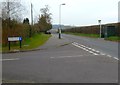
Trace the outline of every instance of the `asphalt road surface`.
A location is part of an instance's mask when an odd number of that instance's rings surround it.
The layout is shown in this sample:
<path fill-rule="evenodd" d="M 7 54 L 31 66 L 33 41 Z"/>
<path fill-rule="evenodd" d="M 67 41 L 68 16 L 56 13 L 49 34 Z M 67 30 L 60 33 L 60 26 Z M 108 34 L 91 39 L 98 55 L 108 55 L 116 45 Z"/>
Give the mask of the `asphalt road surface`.
<path fill-rule="evenodd" d="M 3 58 L 0 62 L 2 61 L 3 75 L 3 82 L 22 83 L 117 83 L 118 81 L 118 44 L 115 42 L 106 41 L 102 39 L 97 39 L 81 37 L 70 35 L 62 34 L 62 39 L 58 39 L 58 35 L 56 34 L 52 34 L 52 37 L 49 39 L 47 43 L 40 47 L 38 48 L 42 50 L 40 50 L 25 52 L 13 53 L 3 54 Z"/>

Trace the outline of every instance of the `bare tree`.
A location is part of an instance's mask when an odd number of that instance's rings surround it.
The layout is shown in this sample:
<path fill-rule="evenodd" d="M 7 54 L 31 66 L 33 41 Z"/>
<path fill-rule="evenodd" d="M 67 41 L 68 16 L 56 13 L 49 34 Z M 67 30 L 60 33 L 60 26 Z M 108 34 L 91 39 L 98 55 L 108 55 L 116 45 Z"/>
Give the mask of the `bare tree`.
<path fill-rule="evenodd" d="M 25 35 L 21 33 L 20 35 L 20 31 L 20 30 L 24 30 L 25 29 L 21 28 L 18 27 L 22 27 L 21 22 L 23 17 L 21 16 L 24 14 L 20 14 L 24 11 L 24 8 L 20 1 L 20 0 L 15 1 L 17 0 L 5 0 L 4 2 L 0 2 L 2 3 L 2 8 L 1 6 L 2 12 L 2 32 L 3 30 L 2 35 L 3 39 L 2 37 L 2 42 L 7 45 L 7 38 L 10 36 L 17 36 L 22 35 L 20 36 L 24 35 L 23 36 Z M 24 31 L 21 31 L 22 32 L 24 33 Z"/>
<path fill-rule="evenodd" d="M 20 0 L 15 1 L 17 0 L 11 0 L 13 1 L 9 0 L 5 1 L 7 2 L 2 2 L 2 18 L 5 19 L 9 19 L 7 18 L 18 20 L 16 21 L 21 21 L 22 15 L 21 17 L 22 14 L 21 13 L 25 10 L 24 7 L 20 2 Z"/>

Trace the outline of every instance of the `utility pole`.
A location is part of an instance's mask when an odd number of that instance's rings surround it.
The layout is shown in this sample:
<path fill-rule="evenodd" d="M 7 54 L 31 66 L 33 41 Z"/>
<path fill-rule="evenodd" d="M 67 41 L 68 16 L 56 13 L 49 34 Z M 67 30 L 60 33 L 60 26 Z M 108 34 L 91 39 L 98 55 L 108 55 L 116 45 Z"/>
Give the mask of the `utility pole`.
<path fill-rule="evenodd" d="M 8 36 L 6 37 L 10 37 L 10 6 L 9 8 L 10 4 L 9 0 L 7 0 L 7 28 L 9 31 L 8 32 Z M 9 44 L 9 51 L 10 49 L 10 42 L 8 42 Z"/>
<path fill-rule="evenodd" d="M 9 15 L 10 8 L 9 7 L 9 0 L 7 2 L 7 18 L 9 19 L 10 16 Z"/>
<path fill-rule="evenodd" d="M 32 36 L 32 32 L 33 20 L 33 6 L 31 2 L 31 22 L 30 33 L 30 38 Z"/>
<path fill-rule="evenodd" d="M 31 2 L 31 25 L 33 25 L 33 6 Z"/>
<path fill-rule="evenodd" d="M 7 18 L 8 22 L 7 20 L 7 26 L 8 30 L 10 30 L 10 4 L 9 0 L 7 0 Z M 10 32 L 8 34 L 8 36 L 10 36 Z"/>

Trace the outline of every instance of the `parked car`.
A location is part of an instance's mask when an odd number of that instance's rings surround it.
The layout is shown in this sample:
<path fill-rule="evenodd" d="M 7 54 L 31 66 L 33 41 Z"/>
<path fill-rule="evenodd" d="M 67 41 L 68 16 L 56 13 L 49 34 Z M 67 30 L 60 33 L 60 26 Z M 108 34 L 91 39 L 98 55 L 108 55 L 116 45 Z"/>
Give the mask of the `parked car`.
<path fill-rule="evenodd" d="M 51 34 L 51 32 L 50 31 L 46 31 L 45 34 Z"/>

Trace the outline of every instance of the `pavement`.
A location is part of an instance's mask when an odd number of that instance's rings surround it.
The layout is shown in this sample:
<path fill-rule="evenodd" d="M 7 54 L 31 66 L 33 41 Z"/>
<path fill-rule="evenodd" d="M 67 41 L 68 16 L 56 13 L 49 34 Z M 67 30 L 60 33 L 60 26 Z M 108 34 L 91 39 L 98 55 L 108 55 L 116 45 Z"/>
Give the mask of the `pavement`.
<path fill-rule="evenodd" d="M 56 48 L 57 47 L 66 45 L 71 43 L 72 42 L 67 39 L 63 37 L 64 38 L 59 39 L 57 34 L 52 34 L 52 37 L 42 46 L 37 49 L 47 49 Z"/>
<path fill-rule="evenodd" d="M 47 49 L 56 48 L 60 46 L 62 46 L 72 43 L 70 41 L 64 38 L 59 39 L 57 34 L 50 34 L 53 36 L 51 37 L 50 38 L 44 45 L 37 48 L 26 50 L 12 50 L 9 52 L 3 52 L 4 54 L 7 53 L 13 53 L 26 52 L 32 51 L 43 50 Z"/>
<path fill-rule="evenodd" d="M 71 35 L 67 35 L 63 34 L 62 39 L 58 39 L 58 35 L 56 34 L 52 34 L 52 36 L 47 42 L 47 43 L 37 49 L 42 49 L 44 50 L 40 50 L 25 52 L 3 54 L 3 58 L 0 62 L 2 61 L 3 81 L 4 83 L 8 82 L 9 83 L 55 83 L 118 83 L 118 63 L 119 59 L 115 55 L 114 51 L 116 51 L 115 45 L 117 47 L 117 43 L 108 42 L 104 41 L 104 40 L 79 37 Z M 104 45 L 108 46 L 110 47 L 104 47 L 106 46 Z"/>

